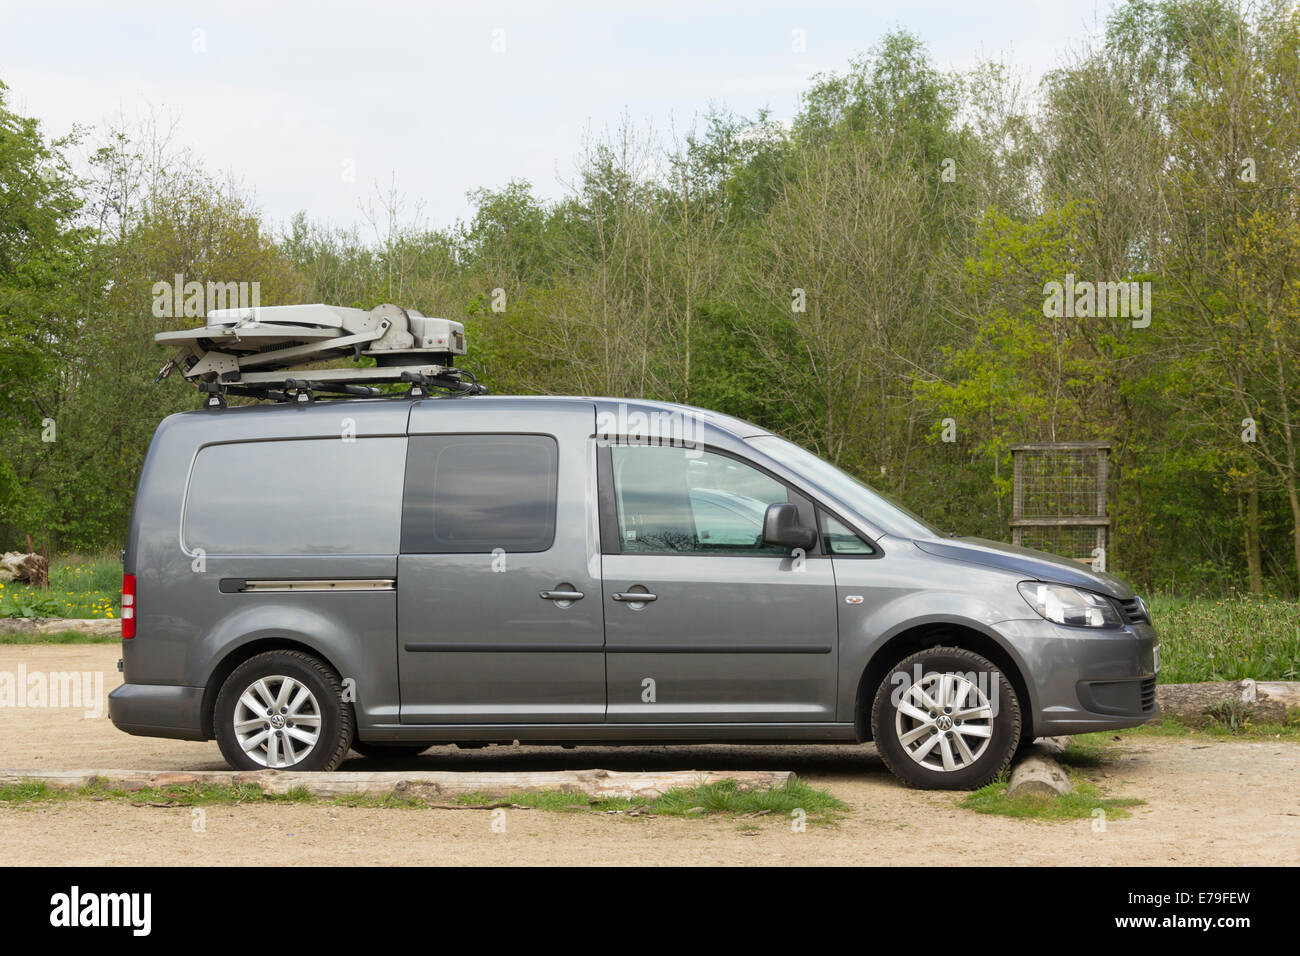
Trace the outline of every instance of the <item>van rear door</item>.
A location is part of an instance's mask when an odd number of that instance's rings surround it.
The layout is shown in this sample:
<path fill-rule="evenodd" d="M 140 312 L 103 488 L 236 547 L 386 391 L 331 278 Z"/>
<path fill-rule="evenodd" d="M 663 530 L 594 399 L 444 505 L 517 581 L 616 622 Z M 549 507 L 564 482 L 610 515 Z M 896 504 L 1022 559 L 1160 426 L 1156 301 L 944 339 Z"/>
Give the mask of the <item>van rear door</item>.
<path fill-rule="evenodd" d="M 398 646 L 402 724 L 602 722 L 605 714 L 604 629 L 594 482 L 594 404 L 578 400 L 545 402 L 476 398 L 472 400 L 426 400 L 411 408 L 398 575 Z"/>

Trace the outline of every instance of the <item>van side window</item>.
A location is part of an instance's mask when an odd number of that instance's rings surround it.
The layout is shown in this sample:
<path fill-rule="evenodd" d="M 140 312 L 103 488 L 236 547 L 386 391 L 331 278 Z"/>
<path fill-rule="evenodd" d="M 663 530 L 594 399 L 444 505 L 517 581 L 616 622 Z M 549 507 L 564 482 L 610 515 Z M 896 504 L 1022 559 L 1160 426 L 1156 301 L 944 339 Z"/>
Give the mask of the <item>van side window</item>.
<path fill-rule="evenodd" d="M 788 554 L 788 549 L 762 545 L 763 518 L 768 504 L 790 501 L 786 485 L 735 459 L 694 448 L 632 444 L 612 446 L 611 454 L 620 543 L 624 553 L 731 554 Z"/>
<path fill-rule="evenodd" d="M 490 553 L 499 548 L 508 553 L 543 552 L 552 546 L 555 534 L 558 457 L 557 442 L 548 435 L 458 435 L 412 436 L 409 440 L 403 510 L 401 546 L 402 553 Z"/>
<path fill-rule="evenodd" d="M 406 440 L 398 437 L 373 437 L 345 443 L 336 438 L 251 441 L 204 446 L 196 456 L 185 499 L 182 539 L 188 549 L 201 549 L 211 555 L 395 554 L 398 541 L 399 502 Z"/>
<path fill-rule="evenodd" d="M 875 549 L 840 521 L 821 511 L 822 532 L 827 551 L 836 555 L 872 555 L 876 553 Z"/>

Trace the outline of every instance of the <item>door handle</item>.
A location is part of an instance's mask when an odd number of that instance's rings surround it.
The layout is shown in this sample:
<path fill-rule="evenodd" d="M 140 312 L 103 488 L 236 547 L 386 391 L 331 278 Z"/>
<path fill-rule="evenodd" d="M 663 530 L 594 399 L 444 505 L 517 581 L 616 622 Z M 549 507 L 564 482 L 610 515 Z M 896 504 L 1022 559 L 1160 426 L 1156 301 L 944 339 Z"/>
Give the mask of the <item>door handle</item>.
<path fill-rule="evenodd" d="M 556 601 L 574 601 L 582 599 L 585 596 L 583 592 L 575 590 L 547 590 L 539 592 L 539 595 L 542 599 Z"/>
<path fill-rule="evenodd" d="M 612 594 L 612 599 L 617 602 L 634 603 L 649 603 L 657 600 L 657 595 L 646 592 L 620 592 Z"/>

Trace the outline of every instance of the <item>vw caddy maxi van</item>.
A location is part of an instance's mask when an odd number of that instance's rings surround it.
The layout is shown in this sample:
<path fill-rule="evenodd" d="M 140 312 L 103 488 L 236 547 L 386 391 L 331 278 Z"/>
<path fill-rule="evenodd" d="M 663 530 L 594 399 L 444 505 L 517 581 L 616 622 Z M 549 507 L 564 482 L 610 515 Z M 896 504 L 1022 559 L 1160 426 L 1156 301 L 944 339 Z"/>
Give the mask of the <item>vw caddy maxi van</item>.
<path fill-rule="evenodd" d="M 124 554 L 123 683 L 110 697 L 111 720 L 129 734 L 215 741 L 232 767 L 333 770 L 348 753 L 412 755 L 436 743 L 623 744 L 874 742 L 885 764 L 911 786 L 954 789 L 979 787 L 1005 769 L 1022 740 L 1134 726 L 1156 715 L 1157 636 L 1143 601 L 1119 579 L 1066 559 L 987 541 L 947 537 L 851 477 L 788 441 L 735 418 L 685 406 L 601 398 L 409 396 L 208 408 L 169 417 L 158 428 L 143 468 Z"/>

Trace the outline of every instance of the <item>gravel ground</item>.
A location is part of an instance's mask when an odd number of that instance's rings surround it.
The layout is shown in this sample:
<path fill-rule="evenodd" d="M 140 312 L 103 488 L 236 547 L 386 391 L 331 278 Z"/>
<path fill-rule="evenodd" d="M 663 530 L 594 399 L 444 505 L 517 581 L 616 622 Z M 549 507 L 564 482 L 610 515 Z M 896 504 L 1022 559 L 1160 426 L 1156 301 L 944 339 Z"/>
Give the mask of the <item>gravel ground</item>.
<path fill-rule="evenodd" d="M 1057 864 L 1112 865 L 1296 864 L 1300 856 L 1300 745 L 1288 740 L 1128 737 L 1114 747 L 1114 760 L 1088 772 L 1109 796 L 1137 797 L 1147 802 L 1097 833 L 1091 820 L 1051 823 L 977 815 L 958 806 L 961 795 L 907 790 L 888 773 L 871 746 L 546 748 L 497 746 L 471 752 L 436 746 L 412 762 L 372 761 L 353 754 L 340 769 L 538 770 L 549 769 L 786 769 L 841 798 L 853 809 L 840 823 L 798 831 L 788 819 L 678 819 L 515 811 L 368 809 L 294 804 L 205 807 L 200 822 L 192 808 L 136 807 L 118 800 L 0 806 L 0 840 L 10 865 L 275 863 L 284 864 L 596 864 L 607 865 L 710 864 Z M 104 717 L 86 717 L 81 709 L 0 707 L 0 769 L 225 769 L 215 744 L 125 736 Z M 0 673 L 71 671 L 102 673 L 103 694 L 119 684 L 117 645 L 0 645 Z"/>

